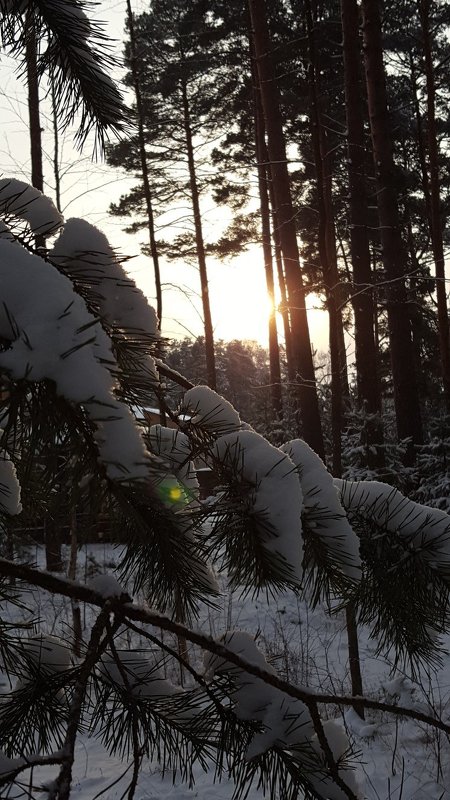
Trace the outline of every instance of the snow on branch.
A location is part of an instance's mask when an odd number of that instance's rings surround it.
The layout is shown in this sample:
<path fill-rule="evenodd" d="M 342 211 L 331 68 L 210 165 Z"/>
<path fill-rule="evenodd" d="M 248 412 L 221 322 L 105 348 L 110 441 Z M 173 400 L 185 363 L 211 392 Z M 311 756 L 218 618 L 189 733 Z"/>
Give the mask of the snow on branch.
<path fill-rule="evenodd" d="M 398 490 L 390 485 L 376 481 L 349 481 L 334 478 L 334 483 L 340 492 L 341 501 L 347 512 L 354 513 L 397 535 L 412 551 L 424 558 L 430 568 L 436 571 L 446 580 L 450 580 L 450 517 L 446 512 L 419 504 L 406 497 Z"/>
<path fill-rule="evenodd" d="M 68 220 L 49 255 L 50 261 L 73 281 L 76 287 L 99 315 L 109 331 L 115 343 L 138 344 L 128 356 L 127 360 L 135 375 L 143 377 L 151 385 L 159 385 L 159 377 L 153 356 L 148 351 L 149 344 L 159 337 L 157 314 L 143 293 L 124 269 L 105 235 L 94 226 L 81 219 L 72 218 Z"/>
<path fill-rule="evenodd" d="M 249 675 L 247 669 L 237 668 L 232 662 L 208 652 L 204 659 L 206 675 L 227 674 L 232 682 L 231 697 L 237 717 L 242 720 L 259 722 L 261 729 L 253 735 L 246 753 L 246 759 L 252 760 L 273 747 L 291 750 L 299 764 L 303 765 L 310 781 L 320 794 L 330 800 L 342 800 L 346 798 L 360 798 L 361 794 L 355 778 L 354 770 L 341 764 L 350 748 L 347 736 L 336 721 L 319 722 L 319 730 L 310 713 L 311 703 L 308 697 L 308 704 L 297 698 L 289 697 L 285 692 L 266 683 L 263 678 Z M 228 650 L 242 658 L 246 663 L 256 666 L 265 674 L 277 675 L 257 646 L 253 637 L 244 631 L 233 630 L 225 633 L 220 640 Z M 327 762 L 324 772 L 318 769 L 323 750 Z M 319 732 L 326 735 L 326 747 L 321 740 Z"/>
<path fill-rule="evenodd" d="M 313 537 L 318 537 L 332 559 L 342 573 L 353 580 L 361 580 L 361 565 L 359 553 L 359 541 L 348 520 L 339 499 L 338 492 L 331 475 L 318 455 L 303 440 L 297 439 L 284 444 L 280 449 L 287 454 L 295 464 L 303 495 L 303 503 L 302 512 L 305 524 Z"/>
<path fill-rule="evenodd" d="M 0 215 L 5 216 L 13 216 L 27 222 L 32 232 L 39 235 L 50 235 L 60 228 L 63 223 L 63 217 L 54 205 L 52 201 L 38 190 L 25 182 L 12 178 L 0 179 Z"/>
<path fill-rule="evenodd" d="M 90 286 L 97 300 L 100 315 L 112 326 L 130 334 L 138 332 L 153 337 L 158 336 L 158 327 L 156 313 L 142 292 L 124 270 L 106 236 L 94 226 L 82 219 L 72 218 L 66 222 L 62 231 L 49 255 L 51 261 L 77 284 Z"/>
<path fill-rule="evenodd" d="M 110 340 L 97 320 L 89 313 L 83 300 L 74 290 L 70 280 L 41 258 L 29 252 L 18 243 L 0 238 L 0 255 L 2 266 L 2 306 L 0 310 L 0 336 L 6 343 L 0 353 L 0 368 L 6 371 L 13 379 L 37 382 L 46 379 L 54 381 L 58 394 L 71 402 L 82 406 L 94 426 L 94 436 L 98 446 L 100 461 L 105 464 L 109 477 L 116 479 L 146 478 L 148 474 L 149 456 L 131 411 L 115 397 L 117 365 L 112 353 Z"/>
<path fill-rule="evenodd" d="M 230 403 L 210 388 L 202 385 L 191 388 L 184 395 L 180 411 L 181 414 L 190 415 L 190 423 L 213 435 L 222 435 L 241 428 L 241 421 L 238 413 Z"/>
<path fill-rule="evenodd" d="M 288 723 L 288 707 L 293 711 L 300 722 L 296 733 L 301 737 L 304 723 L 308 731 L 312 722 L 314 733 L 311 742 L 316 753 L 320 747 L 324 755 L 323 768 L 332 778 L 339 777 L 336 787 L 327 775 L 317 774 L 317 790 L 328 798 L 358 797 L 352 787 L 354 779 L 349 770 L 342 771 L 339 758 L 344 742 L 342 732 L 332 720 L 321 722 L 317 705 L 336 705 L 349 708 L 354 706 L 354 697 L 323 693 L 296 686 L 278 677 L 248 635 L 240 632 L 230 632 L 218 640 L 176 622 L 170 617 L 128 601 L 127 596 L 106 598 L 105 593 L 56 575 L 0 558 L 0 575 L 11 577 L 55 593 L 102 608 L 108 615 L 113 614 L 118 624 L 130 624 L 135 631 L 134 622 L 164 630 L 182 637 L 206 651 L 205 661 L 208 675 L 232 670 L 236 679 L 233 700 L 236 713 L 241 718 L 258 720 L 262 715 L 264 727 L 251 744 L 256 752 L 272 746 L 275 739 L 295 752 L 294 738 L 296 727 L 294 716 Z M 418 709 L 361 697 L 360 702 L 362 707 L 422 722 L 449 735 L 450 725 L 438 717 Z M 265 692 L 273 713 L 267 712 L 262 701 Z M 136 673 L 137 687 L 141 679 L 140 663 Z M 343 793 L 339 790 L 343 783 L 349 789 Z M 147 670 L 143 678 L 151 678 Z M 253 757 L 252 748 L 247 757 Z M 132 679 L 136 671 L 132 666 Z M 148 632 L 143 628 L 144 637 Z"/>
<path fill-rule="evenodd" d="M 219 437 L 211 451 L 213 457 L 224 469 L 225 477 L 247 489 L 244 500 L 248 513 L 254 520 L 262 548 L 270 555 L 279 557 L 283 565 L 278 569 L 298 581 L 301 577 L 302 549 L 301 522 L 302 494 L 294 465 L 290 458 L 257 433 L 249 430 L 242 430 Z"/>

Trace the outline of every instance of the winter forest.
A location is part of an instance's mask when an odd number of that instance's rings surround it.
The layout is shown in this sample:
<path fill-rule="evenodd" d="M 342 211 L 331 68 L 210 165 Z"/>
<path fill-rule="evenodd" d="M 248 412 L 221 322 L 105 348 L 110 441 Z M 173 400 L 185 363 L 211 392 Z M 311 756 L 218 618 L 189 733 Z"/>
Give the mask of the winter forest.
<path fill-rule="evenodd" d="M 450 4 L 442 0 L 121 0 L 123 40 L 111 39 L 99 5 L 85 0 L 0 0 L 1 53 L 24 88 L 27 150 L 17 156 L 21 168 L 0 178 L 0 800 L 450 800 L 450 338 L 446 268 L 450 241 Z M 127 180 L 127 190 L 109 200 L 108 215 L 139 245 L 152 288 L 150 294 L 133 279 L 129 255 L 86 214 L 74 217 L 64 211 L 63 141 L 73 141 L 72 166 L 101 164 Z M 230 332 L 237 312 L 228 289 L 231 263 L 245 271 L 244 255 L 257 262 L 268 305 L 249 291 L 247 311 L 264 328 L 268 349 L 259 342 L 217 335 L 210 276 L 220 281 Z M 167 277 L 175 261 L 194 271 L 202 335 L 170 338 L 164 323 L 174 315 Z M 315 348 L 311 334 L 311 301 L 319 304 L 328 346 Z"/>

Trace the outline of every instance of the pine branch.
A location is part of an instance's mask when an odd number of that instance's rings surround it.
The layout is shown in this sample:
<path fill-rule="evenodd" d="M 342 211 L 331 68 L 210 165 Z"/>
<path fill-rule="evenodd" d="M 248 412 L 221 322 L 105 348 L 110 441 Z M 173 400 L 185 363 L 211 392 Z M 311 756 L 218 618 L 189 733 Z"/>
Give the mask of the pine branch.
<path fill-rule="evenodd" d="M 103 608 L 106 602 L 110 612 L 116 614 L 117 618 L 125 623 L 129 620 L 157 627 L 182 637 L 203 649 L 214 654 L 294 698 L 307 704 L 314 701 L 320 704 L 331 704 L 347 707 L 354 707 L 355 698 L 342 695 L 327 694 L 299 688 L 265 670 L 261 669 L 241 658 L 232 651 L 212 638 L 177 622 L 166 616 L 139 606 L 119 598 L 109 598 L 107 601 L 103 595 L 84 585 L 55 575 L 0 558 L 0 575 L 10 576 L 49 591 Z M 385 712 L 401 717 L 406 717 L 429 725 L 450 735 L 450 725 L 438 718 L 410 708 L 381 702 L 363 697 L 357 699 L 364 708 Z"/>
<path fill-rule="evenodd" d="M 103 148 L 105 137 L 109 131 L 116 133 L 125 131 L 130 121 L 130 115 L 117 88 L 109 76 L 118 62 L 108 50 L 109 41 L 101 26 L 88 19 L 85 13 L 89 5 L 83 0 L 30 0 L 25 5 L 28 13 L 22 15 L 16 8 L 21 5 L 0 0 L 2 19 L 0 31 L 3 43 L 13 55 L 21 58 L 21 67 L 24 71 L 23 51 L 32 32 L 37 30 L 47 46 L 42 46 L 38 58 L 38 69 L 40 75 L 48 71 L 62 131 L 72 123 L 79 112 L 81 117 L 79 129 L 76 139 L 81 147 L 92 129 L 95 133 L 96 144 Z"/>

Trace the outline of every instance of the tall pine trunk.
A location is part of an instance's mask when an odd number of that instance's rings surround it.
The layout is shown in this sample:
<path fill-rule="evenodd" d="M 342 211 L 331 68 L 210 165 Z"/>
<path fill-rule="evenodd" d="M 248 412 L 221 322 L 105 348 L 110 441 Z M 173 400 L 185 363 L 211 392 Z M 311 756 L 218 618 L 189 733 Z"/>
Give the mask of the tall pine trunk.
<path fill-rule="evenodd" d="M 269 362 L 272 412 L 275 420 L 280 420 L 282 415 L 282 402 L 281 379 L 278 336 L 276 319 L 273 265 L 270 223 L 270 210 L 267 183 L 267 174 L 265 162 L 265 137 L 264 120 L 260 95 L 260 89 L 255 68 L 252 72 L 253 90 L 254 116 L 255 146 L 257 165 L 261 220 L 262 243 L 267 291 L 270 303 L 269 320 Z"/>
<path fill-rule="evenodd" d="M 31 181 L 33 186 L 43 193 L 43 170 L 42 147 L 41 127 L 39 101 L 39 87 L 37 65 L 37 39 L 35 31 L 34 20 L 32 11 L 29 11 L 27 18 L 26 65 L 28 100 L 31 164 Z"/>
<path fill-rule="evenodd" d="M 157 306 L 158 325 L 161 329 L 162 313 L 162 291 L 158 249 L 156 241 L 153 206 L 145 145 L 144 122 L 144 115 L 137 61 L 136 39 L 133 14 L 130 0 L 127 0 L 127 22 L 129 31 L 130 49 L 130 64 L 136 103 L 136 116 L 138 135 L 140 162 L 146 208 L 150 250 L 153 265 Z"/>
<path fill-rule="evenodd" d="M 289 385 L 294 386 L 296 373 L 292 348 L 292 340 L 288 299 L 287 295 L 286 284 L 280 240 L 279 228 L 275 202 L 267 147 L 265 145 L 264 154 L 264 161 L 266 184 L 268 191 L 270 206 L 272 230 L 272 238 L 273 242 L 278 283 L 281 299 L 281 311 L 285 341 L 286 360 Z"/>
<path fill-rule="evenodd" d="M 433 36 L 430 26 L 430 0 L 419 0 L 419 11 L 421 24 L 427 93 L 427 138 L 430 174 L 430 202 L 432 247 L 435 266 L 439 340 L 440 344 L 441 368 L 446 406 L 446 410 L 450 413 L 450 356 L 449 325 L 445 278 L 445 264 L 441 210 L 439 162 L 439 149 L 436 125 L 436 97 L 433 60 Z"/>
<path fill-rule="evenodd" d="M 357 0 L 341 0 L 341 16 L 342 20 L 348 165 L 351 257 L 353 270 L 352 304 L 354 317 L 358 404 L 368 413 L 362 434 L 368 468 L 384 467 L 383 433 L 381 419 L 381 391 L 377 347 L 374 334 L 374 305 L 372 285 L 373 281 L 368 231 L 368 205 L 366 181 L 366 159 L 362 97 L 362 76 L 359 34 L 359 14 Z"/>
<path fill-rule="evenodd" d="M 324 447 L 306 307 L 306 300 L 302 277 L 287 162 L 286 147 L 280 111 L 280 100 L 271 55 L 270 39 L 268 30 L 264 0 L 249 0 L 249 6 L 255 55 L 267 136 L 267 142 L 279 229 L 281 247 L 283 255 L 289 304 L 293 355 L 298 385 L 298 395 L 302 421 L 301 435 L 320 456 L 324 458 Z"/>
<path fill-rule="evenodd" d="M 318 234 L 318 245 L 326 292 L 326 300 L 329 319 L 329 342 L 331 366 L 331 416 L 332 438 L 332 471 L 337 478 L 342 474 L 343 389 L 345 384 L 348 396 L 348 386 L 342 316 L 339 300 L 339 277 L 338 273 L 334 221 L 331 191 L 331 168 L 320 106 L 320 88 L 318 84 L 317 56 L 311 5 L 308 0 L 305 4 L 306 20 L 309 49 L 308 82 L 310 107 L 309 112 L 316 176 L 319 227 Z"/>
<path fill-rule="evenodd" d="M 216 389 L 216 372 L 213 329 L 210 305 L 208 280 L 206 262 L 199 197 L 199 193 L 196 172 L 189 102 L 186 84 L 183 80 L 181 84 L 182 100 L 182 108 L 188 163 L 190 190 L 194 219 L 195 237 L 198 263 L 200 276 L 205 338 L 207 382 L 210 388 Z"/>
<path fill-rule="evenodd" d="M 386 285 L 387 310 L 397 432 L 399 439 L 410 438 L 411 443 L 406 456 L 406 462 L 413 463 L 415 455 L 414 446 L 422 443 L 423 439 L 420 407 L 412 344 L 411 329 L 405 278 L 407 271 L 407 255 L 400 228 L 396 180 L 383 58 L 380 6 L 379 0 L 362 0 L 365 72 L 376 182 L 378 212 Z"/>

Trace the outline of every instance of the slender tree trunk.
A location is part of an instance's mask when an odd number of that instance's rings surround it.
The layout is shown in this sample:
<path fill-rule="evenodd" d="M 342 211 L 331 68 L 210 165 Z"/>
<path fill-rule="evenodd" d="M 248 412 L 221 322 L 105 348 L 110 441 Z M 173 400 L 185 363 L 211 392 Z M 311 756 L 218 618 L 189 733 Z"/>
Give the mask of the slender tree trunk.
<path fill-rule="evenodd" d="M 136 113 L 141 170 L 146 208 L 150 250 L 154 272 L 157 306 L 158 324 L 160 330 L 162 318 L 162 291 L 158 249 L 156 240 L 153 207 L 145 145 L 144 124 L 144 115 L 137 63 L 136 39 L 133 14 L 130 0 L 127 0 L 127 22 L 129 30 L 130 48 L 130 64 L 136 103 Z"/>
<path fill-rule="evenodd" d="M 216 389 L 216 373 L 213 329 L 210 305 L 208 281 L 204 243 L 199 198 L 199 194 L 196 173 L 190 116 L 190 110 L 186 84 L 183 80 L 181 87 L 182 93 L 182 108 L 187 151 L 189 176 L 190 180 L 190 189 L 194 218 L 195 236 L 200 278 L 204 322 L 207 378 L 208 384 L 212 389 Z"/>
<path fill-rule="evenodd" d="M 287 295 L 286 284 L 279 233 L 279 228 L 276 210 L 267 148 L 265 147 L 264 153 L 266 182 L 268 189 L 270 203 L 272 226 L 272 239 L 274 244 L 275 260 L 276 265 L 278 282 L 281 298 L 281 313 L 283 321 L 288 378 L 290 386 L 294 384 L 296 373 L 292 348 L 292 340 L 289 310 L 289 304 Z"/>
<path fill-rule="evenodd" d="M 363 435 L 368 467 L 372 469 L 384 467 L 383 432 L 381 418 L 381 391 L 378 361 L 378 353 L 374 335 L 374 306 L 372 286 L 373 282 L 368 231 L 368 204 L 366 182 L 364 120 L 361 89 L 362 77 L 359 32 L 359 14 L 357 0 L 341 0 L 347 132 L 351 257 L 353 269 L 353 291 L 352 304 L 354 316 L 358 402 L 367 412 L 368 418 Z"/>
<path fill-rule="evenodd" d="M 26 62 L 28 97 L 29 123 L 31 158 L 31 177 L 32 185 L 43 193 L 43 172 L 42 149 L 41 128 L 39 102 L 39 87 L 37 67 L 37 41 L 34 26 L 33 12 L 29 12 L 27 19 Z"/>
<path fill-rule="evenodd" d="M 431 201 L 429 181 L 424 133 L 420 108 L 418 92 L 418 83 L 414 56 L 411 51 L 409 55 L 409 60 L 411 83 L 411 87 L 413 98 L 414 115 L 415 115 L 417 134 L 417 150 L 421 171 L 421 180 L 430 231 L 430 238 L 432 229 L 431 214 Z"/>
<path fill-rule="evenodd" d="M 405 280 L 407 269 L 407 256 L 400 229 L 396 183 L 383 57 L 380 10 L 379 0 L 362 0 L 365 67 L 368 103 L 375 169 L 378 211 L 386 284 L 387 307 L 397 431 L 400 439 L 410 438 L 412 443 L 405 459 L 412 464 L 415 456 L 414 446 L 422 443 L 423 439 L 420 407 L 411 336 L 411 328 Z"/>
<path fill-rule="evenodd" d="M 267 184 L 267 174 L 265 160 L 265 137 L 264 120 L 260 95 L 260 89 L 255 68 L 252 69 L 254 114 L 255 148 L 256 154 L 260 203 L 263 252 L 267 291 L 270 303 L 269 322 L 269 358 L 271 393 L 271 402 L 274 418 L 280 420 L 282 415 L 282 403 L 281 380 L 278 337 L 275 306 L 275 297 L 270 222 L 270 211 Z"/>
<path fill-rule="evenodd" d="M 294 213 L 291 194 L 284 135 L 280 111 L 280 100 L 272 63 L 270 41 L 266 17 L 264 0 L 249 0 L 249 5 L 255 54 L 259 79 L 276 207 L 289 301 L 293 353 L 297 374 L 299 402 L 302 416 L 302 435 L 315 451 L 324 459 L 324 447 L 306 307 L 306 301 L 301 272 Z"/>
<path fill-rule="evenodd" d="M 56 107 L 55 90 L 53 82 L 52 81 L 51 88 L 52 112 L 53 134 L 53 141 L 54 145 L 53 156 L 53 164 L 55 184 L 55 200 L 57 209 L 61 212 L 61 186 L 59 164 L 59 135 L 57 113 Z"/>
<path fill-rule="evenodd" d="M 74 486 L 72 492 L 70 514 L 70 554 L 67 576 L 71 581 L 76 581 L 77 556 L 78 548 L 77 525 L 77 493 Z M 81 612 L 79 601 L 72 599 L 71 602 L 72 609 L 73 639 L 73 652 L 77 657 L 81 657 L 81 652 L 83 640 L 82 635 Z"/>
<path fill-rule="evenodd" d="M 310 106 L 309 113 L 315 164 L 319 219 L 318 244 L 326 292 L 326 299 L 329 318 L 329 343 L 331 366 L 331 417 L 332 439 L 332 470 L 335 477 L 340 477 L 342 473 L 343 388 L 344 372 L 346 376 L 345 347 L 343 354 L 340 345 L 339 327 L 342 334 L 342 315 L 338 301 L 338 287 L 339 281 L 334 230 L 334 223 L 331 196 L 331 179 L 329 162 L 319 103 L 319 92 L 317 72 L 317 57 L 311 5 L 308 0 L 305 4 L 307 32 L 309 45 L 309 54 L 308 77 Z"/>
<path fill-rule="evenodd" d="M 438 325 L 442 374 L 446 409 L 450 414 L 450 356 L 449 325 L 445 278 L 445 263 L 442 226 L 440 190 L 439 161 L 439 149 L 436 125 L 436 98 L 432 46 L 432 33 L 430 29 L 430 0 L 419 0 L 419 10 L 421 23 L 427 92 L 427 137 L 430 172 L 430 199 L 432 246 L 435 265 L 437 305 L 438 311 Z"/>

